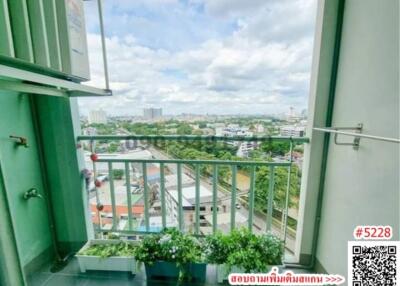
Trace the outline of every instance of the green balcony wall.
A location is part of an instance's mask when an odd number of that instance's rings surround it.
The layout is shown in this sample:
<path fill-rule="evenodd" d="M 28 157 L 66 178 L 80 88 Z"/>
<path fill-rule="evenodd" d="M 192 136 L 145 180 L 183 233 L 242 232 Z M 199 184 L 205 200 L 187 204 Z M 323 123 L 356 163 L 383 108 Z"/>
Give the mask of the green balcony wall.
<path fill-rule="evenodd" d="M 23 193 L 32 188 L 37 189 L 40 194 L 44 196 L 44 191 L 43 178 L 40 165 L 39 145 L 37 143 L 30 103 L 30 99 L 28 95 L 14 92 L 0 92 L 0 159 L 2 171 L 2 179 L 6 198 L 12 222 L 20 259 L 22 266 L 25 266 L 35 259 L 40 254 L 51 248 L 51 237 L 46 203 L 44 199 L 34 198 L 27 200 L 23 199 Z M 9 138 L 10 135 L 21 136 L 26 137 L 29 147 L 19 146 L 16 139 Z"/>
<path fill-rule="evenodd" d="M 64 255 L 72 251 L 76 251 L 87 239 L 87 235 L 85 217 L 85 205 L 83 192 L 84 188 L 78 161 L 74 129 L 74 121 L 69 98 L 44 96 L 35 98 L 35 105 L 39 124 L 46 169 L 48 186 L 51 192 L 51 196 L 56 227 L 57 238 L 60 250 Z"/>
<path fill-rule="evenodd" d="M 87 241 L 87 233 L 85 215 L 84 187 L 75 142 L 77 115 L 72 111 L 70 98 L 30 95 L 7 91 L 0 91 L 0 197 L 1 201 L 0 270 L 7 273 L 0 281 L 0 285 L 22 285 L 23 277 L 21 273 L 28 275 L 43 264 L 53 260 L 54 254 L 51 221 L 53 216 L 56 244 L 62 257 L 79 249 Z M 36 188 L 44 199 L 34 198 L 24 201 L 23 194 L 31 188 Z M 26 137 L 28 141 L 28 148 L 17 145 L 17 140 L 8 137 L 14 135 Z M 46 203 L 45 197 L 50 200 L 50 208 Z"/>

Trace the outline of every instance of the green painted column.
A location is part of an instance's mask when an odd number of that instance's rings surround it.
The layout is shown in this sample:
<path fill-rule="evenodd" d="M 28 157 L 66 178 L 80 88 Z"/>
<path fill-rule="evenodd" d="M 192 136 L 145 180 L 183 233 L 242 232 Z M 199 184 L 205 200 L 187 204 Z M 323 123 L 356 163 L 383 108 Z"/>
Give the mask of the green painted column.
<path fill-rule="evenodd" d="M 77 156 L 74 128 L 74 119 L 72 113 L 70 101 L 68 98 L 43 96 L 35 98 L 43 150 L 47 174 L 47 178 L 52 205 L 58 244 L 62 254 L 76 250 L 86 241 L 88 236 L 86 228 L 86 204 L 84 201 L 84 190 L 82 182 L 83 180 Z"/>

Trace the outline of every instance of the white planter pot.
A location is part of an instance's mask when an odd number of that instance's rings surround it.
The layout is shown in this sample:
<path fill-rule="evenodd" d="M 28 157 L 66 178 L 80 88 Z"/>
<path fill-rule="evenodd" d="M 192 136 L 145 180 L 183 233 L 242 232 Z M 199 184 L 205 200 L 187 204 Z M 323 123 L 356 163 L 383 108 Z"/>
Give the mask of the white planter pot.
<path fill-rule="evenodd" d="M 232 267 L 230 271 L 228 271 L 228 266 L 224 264 L 220 264 L 218 265 L 217 266 L 217 282 L 219 283 L 223 283 L 223 281 L 228 280 L 228 278 L 229 274 L 234 273 L 245 273 L 245 270 L 242 268 L 235 266 Z M 265 272 L 266 273 L 268 273 L 272 268 L 272 266 L 268 266 Z M 256 273 L 258 272 L 253 272 L 252 270 L 252 273 Z M 280 268 L 278 265 L 277 267 L 280 269 Z"/>
<path fill-rule="evenodd" d="M 136 261 L 134 257 L 114 256 L 104 258 L 97 256 L 91 256 L 76 254 L 80 269 L 81 272 L 86 272 L 86 270 L 91 270 L 114 271 L 122 271 L 131 272 L 132 274 L 136 274 Z M 120 242 L 120 240 L 90 240 L 85 244 L 79 252 L 81 252 L 93 245 L 106 244 L 116 244 Z M 138 242 L 132 241 L 133 242 L 127 241 L 129 243 L 135 244 Z"/>

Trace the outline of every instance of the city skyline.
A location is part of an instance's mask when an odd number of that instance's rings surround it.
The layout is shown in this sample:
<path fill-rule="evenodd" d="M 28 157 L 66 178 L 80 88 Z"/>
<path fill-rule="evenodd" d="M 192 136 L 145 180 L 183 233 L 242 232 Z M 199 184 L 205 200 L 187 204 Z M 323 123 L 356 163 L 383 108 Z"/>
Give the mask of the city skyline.
<path fill-rule="evenodd" d="M 295 109 L 297 108 L 290 107 L 289 110 L 277 113 L 235 113 L 237 114 L 231 113 L 201 113 L 191 112 L 171 113 L 165 112 L 164 108 L 153 108 L 154 109 L 162 109 L 162 114 L 161 118 L 172 118 L 189 115 L 195 116 L 206 117 L 264 117 L 279 118 L 285 116 L 285 117 L 292 116 L 307 118 L 307 108 L 300 110 Z M 144 113 L 144 109 L 139 110 L 137 113 L 130 113 L 110 114 L 101 108 L 99 109 L 94 108 L 88 110 L 87 114 L 81 112 L 81 117 L 89 118 L 91 112 L 96 111 L 102 111 L 106 113 L 107 118 L 129 117 L 136 118 L 143 118 L 145 117 Z M 294 113 L 291 112 L 294 110 Z"/>
<path fill-rule="evenodd" d="M 195 113 L 234 114 L 245 113 L 251 114 L 258 113 L 265 114 L 285 112 L 291 105 L 300 110 L 307 108 L 316 5 L 315 0 L 255 1 L 234 0 L 229 1 L 189 0 L 185 1 L 169 0 L 158 0 L 140 1 L 108 1 L 104 2 L 106 38 L 111 86 L 115 96 L 108 98 L 93 98 L 79 99 L 80 112 L 86 116 L 91 108 L 103 108 L 109 115 L 130 114 L 140 115 L 142 109 L 155 106 L 162 108 L 167 113 L 176 115 L 184 112 Z M 92 81 L 88 84 L 104 87 L 99 30 L 95 6 L 95 2 L 85 2 L 87 18 L 89 51 Z"/>

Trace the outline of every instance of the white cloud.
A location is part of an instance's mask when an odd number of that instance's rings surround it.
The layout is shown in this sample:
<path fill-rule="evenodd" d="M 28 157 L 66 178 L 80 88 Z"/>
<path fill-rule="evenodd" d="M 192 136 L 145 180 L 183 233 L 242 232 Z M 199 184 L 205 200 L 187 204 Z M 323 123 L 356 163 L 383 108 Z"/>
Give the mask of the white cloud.
<path fill-rule="evenodd" d="M 258 9 L 267 5 L 274 1 L 270 0 L 253 0 L 250 2 L 247 0 L 221 0 L 217 1 L 213 0 L 204 0 L 203 2 L 205 6 L 207 12 L 213 15 L 225 17 L 243 15 L 243 13 L 252 13 Z"/>
<path fill-rule="evenodd" d="M 111 85 L 115 95 L 111 98 L 87 98 L 78 100 L 84 113 L 91 109 L 101 107 L 112 114 L 141 114 L 141 108 L 148 106 L 160 106 L 169 114 L 185 112 L 212 113 L 272 113 L 286 111 L 290 105 L 297 105 L 299 109 L 306 106 L 312 49 L 313 21 L 315 10 L 314 0 L 256 1 L 244 1 L 235 0 L 225 1 L 192 0 L 189 5 L 203 4 L 206 12 L 221 17 L 235 18 L 236 28 L 224 36 L 212 37 L 193 46 L 187 45 L 183 48 L 171 49 L 169 44 L 165 50 L 162 46 L 147 46 L 140 38 L 141 34 L 126 32 L 121 35 L 107 36 L 107 46 Z M 92 78 L 91 85 L 104 86 L 100 37 L 95 33 L 90 33 L 88 37 Z M 165 0 L 169 3 L 163 5 L 164 0 L 153 0 L 146 3 L 156 9 L 160 6 L 178 7 L 181 14 L 184 10 L 174 1 Z M 151 28 L 149 32 L 156 41 L 158 35 Z M 123 2 L 118 7 L 122 12 L 127 2 Z M 192 23 L 188 25 L 193 29 L 196 25 Z M 197 29 L 201 30 L 201 25 L 197 25 Z M 193 13 L 192 7 L 187 12 Z M 125 7 L 128 11 L 133 7 Z M 126 12 L 125 17 L 131 17 Z M 187 27 L 181 26 L 182 31 Z"/>

